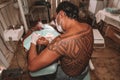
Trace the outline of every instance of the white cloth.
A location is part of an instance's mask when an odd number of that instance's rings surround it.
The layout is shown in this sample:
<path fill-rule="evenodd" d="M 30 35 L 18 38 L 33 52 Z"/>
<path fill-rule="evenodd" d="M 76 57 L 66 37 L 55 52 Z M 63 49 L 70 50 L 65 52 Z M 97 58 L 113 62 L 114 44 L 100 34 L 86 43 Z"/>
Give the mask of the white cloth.
<path fill-rule="evenodd" d="M 31 37 L 31 43 L 35 44 L 35 46 L 37 41 L 41 36 L 39 35 L 41 34 L 33 33 Z"/>
<path fill-rule="evenodd" d="M 47 38 L 50 37 L 52 37 L 52 40 L 53 39 L 61 34 L 57 32 L 53 27 L 48 24 L 44 24 L 44 26 L 42 30 L 32 32 L 34 33 L 41 34 L 39 35 Z M 32 34 L 26 38 L 23 43 L 24 48 L 27 50 L 29 50 L 31 43 L 30 45 L 31 41 L 31 38 Z M 51 39 L 51 38 L 50 38 L 50 39 Z"/>
<path fill-rule="evenodd" d="M 95 15 L 96 19 L 96 22 L 99 23 L 102 19 L 104 22 L 105 16 L 105 11 L 102 10 L 98 11 L 99 12 Z"/>
<path fill-rule="evenodd" d="M 111 13 L 106 11 L 106 9 L 105 9 L 98 11 L 98 13 L 94 16 L 96 17 L 96 21 L 98 24 L 101 20 L 107 22 L 107 23 L 115 26 L 119 26 L 120 20 L 120 16 L 119 15 L 111 14 Z M 117 23 L 118 24 L 115 23 L 116 21 Z M 107 18 L 109 19 L 106 19 Z M 115 21 L 115 22 L 114 23 L 114 21 Z"/>
<path fill-rule="evenodd" d="M 50 43 L 55 37 L 53 34 L 49 33 L 48 33 L 44 36 L 49 42 Z"/>

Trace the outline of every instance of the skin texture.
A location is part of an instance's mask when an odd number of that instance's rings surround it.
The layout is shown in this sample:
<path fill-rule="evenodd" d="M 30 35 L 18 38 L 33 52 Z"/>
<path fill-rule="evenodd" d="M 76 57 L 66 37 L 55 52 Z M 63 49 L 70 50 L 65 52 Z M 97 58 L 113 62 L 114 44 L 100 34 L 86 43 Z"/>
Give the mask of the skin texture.
<path fill-rule="evenodd" d="M 88 27 L 86 30 L 79 33 L 74 34 L 72 35 L 64 36 L 60 36 L 56 39 L 57 40 L 53 42 L 49 45 L 48 46 L 49 49 L 56 52 L 57 54 L 61 55 L 60 62 L 61 62 L 61 66 L 64 72 L 70 76 L 76 76 L 80 74 L 81 72 L 82 74 L 82 72 L 88 64 L 89 60 L 91 57 L 93 45 L 90 45 L 93 43 L 92 30 Z"/>

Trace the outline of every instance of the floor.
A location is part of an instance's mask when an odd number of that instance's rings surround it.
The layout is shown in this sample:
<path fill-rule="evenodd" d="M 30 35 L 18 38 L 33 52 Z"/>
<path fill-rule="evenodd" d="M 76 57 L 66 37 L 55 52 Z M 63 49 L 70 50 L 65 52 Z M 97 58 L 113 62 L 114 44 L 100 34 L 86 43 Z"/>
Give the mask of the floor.
<path fill-rule="evenodd" d="M 91 70 L 90 73 L 90 80 L 120 80 L 120 61 L 119 63 L 120 59 L 120 46 L 115 43 L 110 39 L 106 37 L 105 38 L 106 47 L 101 49 L 100 48 L 94 49 L 94 51 L 92 57 L 92 61 L 94 65 L 95 69 L 96 70 Z M 23 48 L 21 43 L 19 43 L 17 52 L 16 52 L 14 57 L 9 68 L 11 69 L 16 68 L 14 69 L 18 68 L 22 68 L 24 72 L 23 71 L 23 75 L 20 75 L 12 77 L 8 76 L 6 78 L 6 75 L 5 75 L 3 80 L 42 80 L 48 80 L 49 77 L 49 80 L 53 80 L 53 79 L 55 76 L 55 74 L 48 76 L 47 77 L 47 79 L 46 78 L 46 77 L 43 77 L 31 78 L 28 73 L 27 69 L 26 54 L 24 50 L 24 48 Z"/>
<path fill-rule="evenodd" d="M 120 70 L 120 61 L 119 63 L 120 59 L 120 47 L 119 47 L 111 40 L 107 38 L 106 39 L 106 48 L 100 49 L 95 49 L 93 54 L 92 57 L 92 61 L 95 67 L 95 70 L 91 71 L 91 80 L 120 80 L 120 72 L 119 74 Z"/>

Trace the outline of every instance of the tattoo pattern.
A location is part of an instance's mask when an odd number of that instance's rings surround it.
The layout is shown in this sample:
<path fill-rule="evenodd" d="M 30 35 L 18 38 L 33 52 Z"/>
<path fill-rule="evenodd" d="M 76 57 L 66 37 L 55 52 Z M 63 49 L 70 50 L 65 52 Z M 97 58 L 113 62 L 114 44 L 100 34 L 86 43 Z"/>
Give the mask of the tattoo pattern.
<path fill-rule="evenodd" d="M 60 62 L 61 60 L 61 66 L 63 70 L 67 75 L 72 76 L 76 76 L 82 73 L 82 72 L 86 67 L 87 66 L 93 50 L 93 35 L 92 30 L 90 27 L 88 30 L 80 33 L 79 34 L 64 38 L 59 37 L 54 40 L 56 41 L 53 41 L 49 46 L 48 44 L 48 49 L 54 51 L 60 55 L 61 55 Z"/>

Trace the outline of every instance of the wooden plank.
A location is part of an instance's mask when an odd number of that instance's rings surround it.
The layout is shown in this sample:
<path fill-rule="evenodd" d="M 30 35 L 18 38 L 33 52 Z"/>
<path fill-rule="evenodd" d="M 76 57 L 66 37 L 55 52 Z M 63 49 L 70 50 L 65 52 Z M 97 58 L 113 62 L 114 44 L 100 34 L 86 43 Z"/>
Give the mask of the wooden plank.
<path fill-rule="evenodd" d="M 8 7 L 7 5 L 7 10 L 6 11 L 8 15 L 8 19 L 9 19 L 11 25 L 16 25 L 18 21 L 15 15 L 16 11 L 15 13 L 15 9 L 11 3 Z M 13 13 L 14 13 L 14 14 L 13 15 Z"/>
<path fill-rule="evenodd" d="M 13 46 L 16 47 L 16 45 L 10 45 L 10 43 L 9 42 L 5 42 L 0 34 L 0 45 L 1 43 L 0 48 L 2 52 L 2 53 L 6 59 L 8 63 L 10 63 L 12 59 L 14 54 L 13 55 L 14 50 L 13 52 Z M 12 52 L 11 53 L 11 51 L 12 51 Z"/>
<path fill-rule="evenodd" d="M 0 23 L 0 47 L 2 50 L 3 52 L 4 50 L 4 53 L 8 53 L 8 50 L 7 50 L 5 45 L 3 43 L 3 33 L 4 29 L 2 25 L 2 23 Z M 7 54 L 3 54 L 5 55 Z"/>
<path fill-rule="evenodd" d="M 0 60 L 0 68 L 3 67 L 5 67 L 4 63 Z M 0 73 L 1 75 L 1 71 L 0 69 Z"/>
<path fill-rule="evenodd" d="M 28 7 L 30 8 L 32 5 L 31 0 L 27 0 L 28 2 Z"/>
<path fill-rule="evenodd" d="M 4 53 L 8 53 L 8 51 L 12 53 L 14 52 L 13 46 L 15 47 L 16 45 L 10 45 L 14 43 L 9 42 L 5 42 L 2 34 L 4 33 L 0 34 L 0 45 L 1 43 L 0 47 L 2 51 L 3 49 Z M 7 58 L 7 54 L 3 54 L 6 55 Z"/>
<path fill-rule="evenodd" d="M 22 21 L 19 9 L 14 9 L 16 8 L 12 7 L 13 5 L 11 3 L 10 8 L 10 13 L 12 14 L 14 22 L 14 25 L 19 24 L 21 24 L 21 19 Z M 13 13 L 14 11 L 14 15 Z"/>
<path fill-rule="evenodd" d="M 52 8 L 52 14 L 54 15 L 56 11 L 56 2 L 52 0 L 52 4 L 51 2 Z"/>
<path fill-rule="evenodd" d="M 4 50 L 3 55 L 7 55 L 5 54 L 9 52 L 7 50 L 1 39 L 0 40 L 0 47 L 3 52 Z"/>
<path fill-rule="evenodd" d="M 7 62 L 10 64 L 13 58 L 14 54 L 12 54 L 9 52 L 8 51 L 8 56 L 6 58 Z"/>
<path fill-rule="evenodd" d="M 1 14 L 3 15 L 1 15 L 3 18 L 4 23 L 5 22 L 7 26 L 6 25 L 7 29 L 10 23 L 8 19 L 8 16 L 6 12 L 6 7 L 1 9 Z"/>
<path fill-rule="evenodd" d="M 10 4 L 12 2 L 8 1 L 10 2 L 5 2 L 1 4 L 0 3 L 0 8 L 3 8 Z"/>
<path fill-rule="evenodd" d="M 7 55 L 5 54 L 9 52 L 8 51 L 6 47 L 8 46 L 4 41 L 3 43 L 3 39 L 1 35 L 0 36 L 0 47 L 2 51 L 5 51 L 2 53 L 6 53 L 3 55 Z"/>
<path fill-rule="evenodd" d="M 1 21 L 0 22 L 0 34 L 2 34 L 5 29 L 4 28 Z"/>
<path fill-rule="evenodd" d="M 4 19 L 1 13 L 1 10 L 0 12 L 0 22 L 1 22 L 3 27 L 5 28 L 3 29 L 7 29 L 7 25 L 4 21 Z"/>
<path fill-rule="evenodd" d="M 52 16 L 51 15 L 51 8 L 49 8 L 50 18 L 50 20 Z M 51 6 L 51 0 L 45 0 L 50 3 Z"/>
<path fill-rule="evenodd" d="M 0 39 L 0 45 L 1 43 L 0 48 L 2 52 L 3 57 L 4 56 L 8 63 L 10 63 L 12 59 L 14 54 L 11 52 L 13 50 L 9 43 L 8 42 L 4 42 L 1 36 Z M 15 46 L 16 46 L 16 45 L 15 44 Z M 0 56 L 1 57 L 1 54 Z M 0 59 L 1 59 L 2 58 L 0 58 Z"/>
<path fill-rule="evenodd" d="M 9 5 L 5 7 L 6 17 L 6 18 L 8 21 L 8 26 L 12 25 L 12 16 L 13 12 L 11 15 L 9 11 L 10 5 Z"/>
<path fill-rule="evenodd" d="M 20 14 L 19 13 L 19 9 L 16 9 L 14 8 L 12 3 L 8 5 L 1 8 L 0 11 L 0 20 L 3 26 L 3 28 L 4 26 L 6 30 L 8 27 L 8 26 L 13 25 L 21 24 L 20 23 L 20 19 L 19 18 Z"/>
<path fill-rule="evenodd" d="M 4 56 L 2 51 L 1 50 L 0 48 L 0 59 L 2 63 L 3 63 L 6 68 L 10 65 L 9 64 Z"/>

